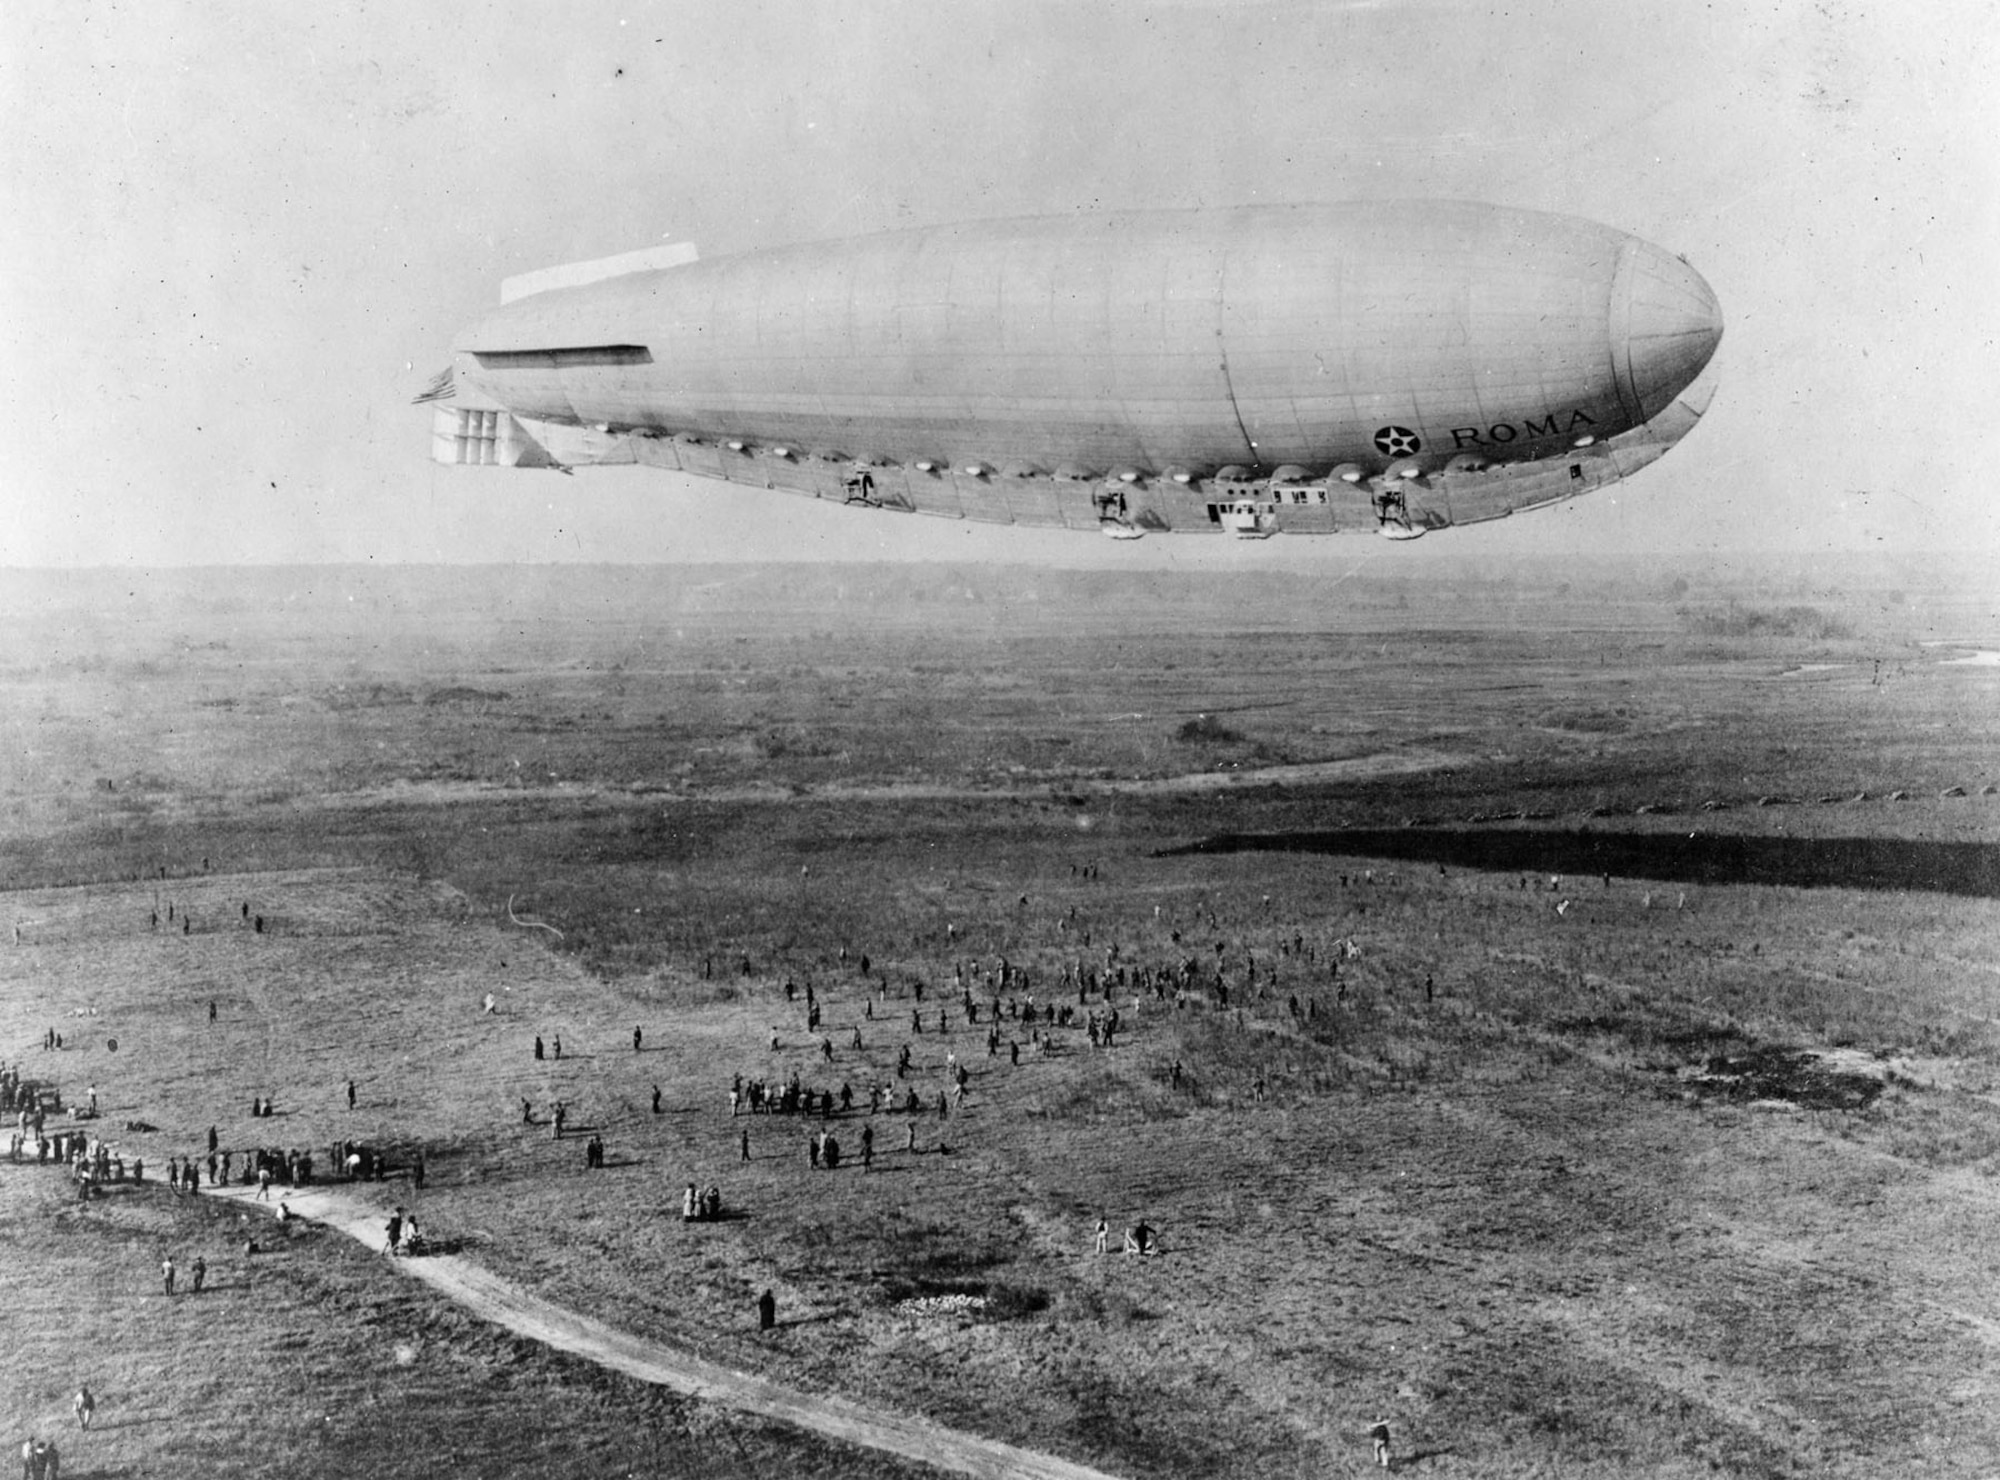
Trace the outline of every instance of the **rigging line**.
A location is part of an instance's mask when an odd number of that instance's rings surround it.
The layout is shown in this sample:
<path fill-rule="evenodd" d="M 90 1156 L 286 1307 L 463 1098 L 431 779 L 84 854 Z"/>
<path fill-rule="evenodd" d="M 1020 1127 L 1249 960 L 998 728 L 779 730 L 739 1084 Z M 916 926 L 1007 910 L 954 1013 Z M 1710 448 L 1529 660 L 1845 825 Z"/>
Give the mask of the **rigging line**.
<path fill-rule="evenodd" d="M 1218 368 L 1231 413 L 1243 442 L 1250 465 L 1254 468 L 1262 466 L 1255 443 L 1249 437 L 1237 401 L 1229 366 L 1222 320 L 1226 310 L 1226 274 L 1227 258 L 1226 249 L 1217 267 L 1217 282 L 1215 336 Z"/>

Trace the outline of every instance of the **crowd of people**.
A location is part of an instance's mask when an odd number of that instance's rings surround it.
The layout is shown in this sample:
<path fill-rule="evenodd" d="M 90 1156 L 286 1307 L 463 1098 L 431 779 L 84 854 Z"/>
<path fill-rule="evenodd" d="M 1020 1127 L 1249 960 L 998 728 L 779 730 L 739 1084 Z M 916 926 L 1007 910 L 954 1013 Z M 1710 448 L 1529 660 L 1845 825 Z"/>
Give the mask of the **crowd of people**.
<path fill-rule="evenodd" d="M 907 1123 L 904 1152 L 919 1152 L 919 1124 L 933 1116 L 940 1122 L 936 1148 L 944 1151 L 943 1124 L 964 1111 L 979 1079 L 1016 1070 L 1022 1062 L 1073 1051 L 1117 1052 L 1137 1022 L 1158 1021 L 1147 1001 L 1177 1012 L 1271 1002 L 1301 1028 L 1320 1014 L 1319 985 L 1344 1001 L 1341 965 L 1356 950 L 1350 939 L 1317 946 L 1300 935 L 1276 943 L 1273 962 L 1238 944 L 1193 945 L 1173 930 L 1171 951 L 1133 954 L 1114 943 L 1091 948 L 1091 933 L 1072 912 L 1060 923 L 1062 959 L 1043 949 L 1032 967 L 1001 955 L 883 969 L 864 953 L 854 962 L 844 947 L 831 995 L 811 980 L 784 979 L 783 1000 L 805 1037 L 778 1023 L 770 1028 L 769 1048 L 793 1061 L 763 1059 L 730 1077 L 729 1116 L 807 1118 L 807 1171 L 873 1170 L 880 1116 L 901 1114 Z M 217 1127 L 208 1128 L 206 1153 L 168 1155 L 165 1183 L 177 1195 L 210 1187 L 305 1188 L 325 1171 L 350 1181 L 381 1181 L 400 1169 L 381 1148 L 343 1138 L 323 1152 L 273 1146 L 221 1147 Z M 107 1184 L 145 1181 L 146 1164 L 85 1124 L 50 1128 L 50 1117 L 63 1114 L 61 1092 L 11 1066 L 0 1066 L 0 1110 L 15 1118 L 8 1155 L 66 1167 L 86 1197 Z M 426 1248 L 415 1212 L 399 1204 L 383 1226 L 387 1254 L 419 1252 Z M 688 1182 L 680 1204 L 684 1223 L 711 1223 L 723 1217 L 723 1190 Z M 590 1075 L 591 1051 L 565 1059 L 562 1035 L 546 1030 L 532 1039 L 536 1069 L 553 1060 L 567 1074 Z M 160 1265 L 164 1293 L 202 1290 L 208 1266 L 196 1256 L 186 1282 L 170 1254 Z M 1138 1220 L 1124 1227 L 1122 1253 L 1142 1259 L 1161 1254 L 1154 1225 Z M 550 1099 L 545 1120 L 556 1140 L 570 1135 L 570 1101 Z M 584 1167 L 606 1166 L 602 1134 L 585 1125 Z M 774 1324 L 774 1297 L 767 1289 L 757 1301 L 760 1327 Z M 1176 1091 L 1192 1076 L 1177 1058 L 1162 1077 Z M 1108 1218 L 1095 1227 L 1096 1252 L 1107 1253 L 1115 1234 Z M 95 1089 L 69 1114 L 80 1122 L 95 1118 Z M 420 1154 L 407 1166 L 413 1190 L 422 1190 L 424 1171 Z M 737 1127 L 741 1158 L 752 1158 L 752 1127 Z M 259 1095 L 250 1105 L 252 1118 L 269 1118 L 272 1102 Z M 349 1111 L 357 1105 L 357 1084 L 349 1078 L 340 1090 Z M 56 1475 L 53 1445 L 43 1443 L 47 1456 L 37 1474 Z M 631 1052 L 646 1051 L 645 1029 L 630 1029 Z M 538 1124 L 533 1101 L 523 1098 L 522 1123 Z M 653 1086 L 651 1112 L 663 1114 L 661 1089 Z M 496 999 L 488 992 L 481 1010 L 493 1015 Z M 740 972 L 755 975 L 746 955 Z M 43 1046 L 60 1042 L 52 1029 Z"/>

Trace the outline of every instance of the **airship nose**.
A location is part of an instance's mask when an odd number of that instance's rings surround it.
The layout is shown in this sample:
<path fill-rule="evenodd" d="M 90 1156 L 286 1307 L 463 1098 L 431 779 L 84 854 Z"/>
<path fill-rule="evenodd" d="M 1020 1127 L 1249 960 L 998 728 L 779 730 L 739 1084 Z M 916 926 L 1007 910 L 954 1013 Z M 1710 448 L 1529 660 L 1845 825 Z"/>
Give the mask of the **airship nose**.
<path fill-rule="evenodd" d="M 1707 364 L 1719 344 L 1723 327 L 1719 304 L 1709 284 L 1683 260 L 1636 238 L 1626 240 L 1612 286 L 1609 327 L 1621 398 L 1637 421 L 1649 420 L 1665 409 Z"/>

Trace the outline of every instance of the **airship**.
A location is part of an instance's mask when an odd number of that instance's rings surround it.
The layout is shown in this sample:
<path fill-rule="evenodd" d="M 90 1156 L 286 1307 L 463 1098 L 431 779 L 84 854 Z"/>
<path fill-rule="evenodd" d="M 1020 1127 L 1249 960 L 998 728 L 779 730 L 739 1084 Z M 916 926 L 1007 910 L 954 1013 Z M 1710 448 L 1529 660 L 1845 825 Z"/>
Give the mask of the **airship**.
<path fill-rule="evenodd" d="M 1396 201 L 1098 213 L 942 225 L 702 259 L 684 243 L 543 270 L 503 282 L 500 306 L 457 338 L 452 363 L 418 400 L 433 405 L 433 457 L 444 464 L 556 469 L 624 463 L 871 509 L 1136 537 L 1154 533 L 1421 535 L 1578 497 L 1638 472 L 1680 442 L 1707 409 L 1722 321 L 1716 295 L 1687 261 L 1631 234 L 1573 217 L 1471 202 Z"/>

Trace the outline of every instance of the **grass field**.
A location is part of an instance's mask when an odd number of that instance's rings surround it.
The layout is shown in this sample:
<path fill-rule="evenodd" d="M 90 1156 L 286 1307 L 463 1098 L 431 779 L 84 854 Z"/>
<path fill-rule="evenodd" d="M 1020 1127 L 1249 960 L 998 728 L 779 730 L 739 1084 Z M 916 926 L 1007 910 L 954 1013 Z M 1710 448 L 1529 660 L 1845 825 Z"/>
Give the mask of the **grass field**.
<path fill-rule="evenodd" d="M 1372 592 L 1331 622 L 1284 582 L 1175 611 L 1150 590 L 1020 605 L 915 603 L 727 607 L 700 582 L 642 595 L 515 594 L 484 623 L 413 584 L 351 619 L 327 597 L 154 601 L 130 628 L 89 630 L 53 603 L 11 638 L 0 860 L 20 941 L 0 956 L 0 1046 L 73 1097 L 94 1084 L 120 1147 L 158 1169 L 216 1127 L 224 1147 L 370 1141 L 429 1174 L 368 1189 L 549 1298 L 740 1368 L 1136 1475 L 1315 1476 L 1368 1464 L 1368 1423 L 1393 1422 L 1399 1468 L 1440 1475 L 1991 1473 L 2000 1448 L 1998 972 L 1999 669 L 1949 665 L 1854 602 L 1815 624 L 1689 622 L 1672 599 L 1463 591 L 1413 631 L 1395 592 Z M 8 1433 L 50 1426 L 89 1379 L 105 1427 L 64 1441 L 69 1473 L 606 1474 L 891 1472 L 886 1461 L 640 1387 L 493 1332 L 322 1235 L 245 1260 L 236 1218 L 152 1187 L 77 1206 L 53 1171 L 0 1165 L 7 1187 L 6 1338 L 33 1372 L 0 1398 Z M 926 1114 L 730 1117 L 731 1076 L 853 1087 L 889 1080 L 905 1043 Z M 1116 1048 L 1005 1018 L 997 1056 L 963 1019 L 954 966 L 1028 973 L 1000 996 L 1122 1013 Z M 1161 1230 L 1159 1260 L 1093 1253 L 1097 1217 Z M 217 1271 L 202 1304 L 153 1294 L 167 1249 Z M 731 1219 L 683 1225 L 686 1182 L 721 1186 Z M 837 1173 L 808 1168 L 806 1136 L 829 1124 L 850 1158 Z M 1062 984 L 1079 964 L 1129 975 L 1109 997 Z M 814 984 L 830 1065 L 784 983 Z M 967 1063 L 969 1094 L 938 1119 L 948 1052 Z M 781 1329 L 758 1335 L 750 1301 L 776 1292 Z M 944 1293 L 984 1299 L 941 1314 L 911 1302 Z M 552 1138 L 545 1110 L 560 1097 L 576 1133 Z M 1133 983 L 1136 968 L 1177 975 L 1160 996 Z M 588 1132 L 604 1137 L 607 1168 L 584 1170 Z M 872 1121 L 875 1167 L 852 1162 Z"/>

